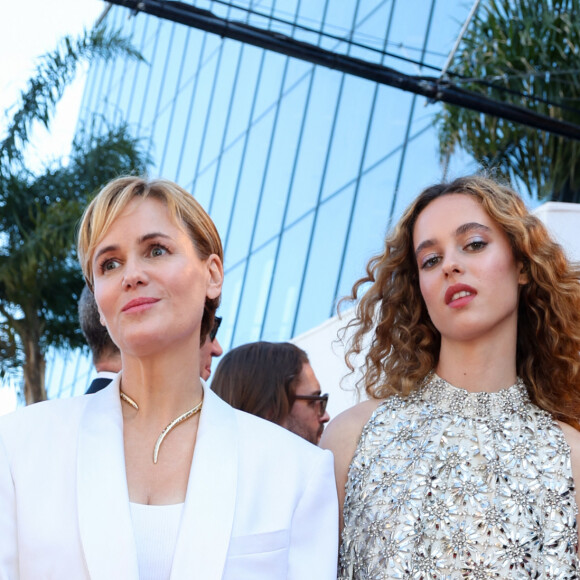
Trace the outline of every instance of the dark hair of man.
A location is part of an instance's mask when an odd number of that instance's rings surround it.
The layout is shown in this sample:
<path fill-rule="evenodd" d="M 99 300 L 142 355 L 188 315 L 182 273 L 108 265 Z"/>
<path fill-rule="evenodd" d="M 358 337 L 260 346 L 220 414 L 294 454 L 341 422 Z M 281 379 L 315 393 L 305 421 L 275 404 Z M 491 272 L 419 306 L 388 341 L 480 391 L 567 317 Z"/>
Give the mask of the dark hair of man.
<path fill-rule="evenodd" d="M 291 343 L 274 343 L 263 341 L 238 346 L 222 357 L 212 379 L 211 388 L 224 400 L 235 408 L 239 409 L 279 424 L 286 418 L 294 402 L 296 383 L 304 365 L 309 362 L 306 354 L 303 350 Z"/>
<path fill-rule="evenodd" d="M 80 296 L 78 307 L 80 327 L 87 342 L 91 350 L 93 358 L 93 363 L 96 364 L 106 356 L 118 353 L 119 350 L 112 340 L 105 326 L 100 323 L 100 315 L 93 294 L 86 284 Z"/>

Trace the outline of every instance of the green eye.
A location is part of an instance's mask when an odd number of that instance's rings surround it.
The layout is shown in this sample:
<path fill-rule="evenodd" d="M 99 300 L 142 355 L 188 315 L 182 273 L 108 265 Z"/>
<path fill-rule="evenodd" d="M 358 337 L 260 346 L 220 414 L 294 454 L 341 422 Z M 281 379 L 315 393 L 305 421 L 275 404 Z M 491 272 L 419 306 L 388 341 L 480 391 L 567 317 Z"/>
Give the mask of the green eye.
<path fill-rule="evenodd" d="M 113 270 L 117 268 L 119 264 L 116 260 L 107 260 L 102 264 L 101 269 L 104 272 Z"/>
<path fill-rule="evenodd" d="M 154 257 L 159 257 L 164 255 L 168 253 L 168 249 L 160 245 L 157 245 L 151 248 L 151 256 Z"/>

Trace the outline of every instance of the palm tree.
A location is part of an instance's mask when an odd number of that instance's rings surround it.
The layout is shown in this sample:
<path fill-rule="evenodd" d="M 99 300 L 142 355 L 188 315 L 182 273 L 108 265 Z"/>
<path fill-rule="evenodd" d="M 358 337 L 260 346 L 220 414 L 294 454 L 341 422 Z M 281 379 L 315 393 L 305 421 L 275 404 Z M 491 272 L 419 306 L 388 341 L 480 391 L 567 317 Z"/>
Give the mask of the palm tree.
<path fill-rule="evenodd" d="M 0 146 L 0 375 L 22 370 L 25 401 L 31 403 L 46 399 L 45 378 L 45 353 L 49 347 L 75 348 L 83 343 L 77 321 L 77 302 L 84 282 L 76 260 L 74 244 L 75 227 L 84 207 L 98 188 L 116 175 L 144 171 L 148 161 L 136 139 L 131 136 L 127 126 L 109 127 L 99 133 L 93 132 L 90 126 L 80 130 L 75 138 L 69 158 L 55 162 L 36 173 L 26 167 L 25 154 L 32 126 L 38 122 L 49 128 L 56 105 L 81 63 L 90 62 L 97 58 L 113 58 L 119 55 L 141 58 L 128 41 L 117 33 L 98 27 L 76 39 L 65 37 L 56 51 L 43 57 L 12 115 Z"/>
<path fill-rule="evenodd" d="M 580 0 L 484 0 L 470 25 L 453 60 L 450 82 L 459 83 L 464 87 L 500 101 L 522 105 L 534 111 L 576 124 L 580 124 L 580 25 Z M 531 196 L 556 200 L 580 202 L 580 143 L 507 121 L 450 105 L 445 105 L 437 118 L 442 161 L 446 162 L 458 146 L 467 152 L 485 167 L 494 168 L 505 177 L 526 188 Z"/>

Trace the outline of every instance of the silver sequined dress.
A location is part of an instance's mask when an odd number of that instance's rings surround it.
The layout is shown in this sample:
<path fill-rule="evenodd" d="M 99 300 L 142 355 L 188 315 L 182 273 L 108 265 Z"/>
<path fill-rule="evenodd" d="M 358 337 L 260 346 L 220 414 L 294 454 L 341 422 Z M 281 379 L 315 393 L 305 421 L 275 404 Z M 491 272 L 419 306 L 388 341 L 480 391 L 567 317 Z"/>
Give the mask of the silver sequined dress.
<path fill-rule="evenodd" d="M 365 427 L 349 470 L 344 509 L 344 526 L 340 556 L 340 579 L 475 579 L 552 578 L 562 580 L 580 577 L 577 555 L 576 507 L 569 448 L 559 427 L 549 415 L 530 402 L 525 385 L 520 381 L 508 389 L 495 393 L 472 393 L 454 387 L 433 373 L 421 388 L 405 400 L 394 395 L 379 406 Z"/>

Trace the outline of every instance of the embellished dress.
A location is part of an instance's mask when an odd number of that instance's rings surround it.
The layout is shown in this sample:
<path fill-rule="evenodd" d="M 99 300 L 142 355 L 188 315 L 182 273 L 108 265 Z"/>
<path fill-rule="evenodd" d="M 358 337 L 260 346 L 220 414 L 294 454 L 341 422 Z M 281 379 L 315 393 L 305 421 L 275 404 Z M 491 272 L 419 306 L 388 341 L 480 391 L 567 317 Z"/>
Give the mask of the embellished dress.
<path fill-rule="evenodd" d="M 417 579 L 421 580 L 552 578 L 561 580 L 580 578 L 577 554 L 576 504 L 569 447 L 560 428 L 550 415 L 530 402 L 526 387 L 521 380 L 508 389 L 492 393 L 473 393 L 454 387 L 432 373 L 421 388 L 406 398 L 392 396 L 378 407 L 365 427 L 349 470 L 344 508 L 344 526 L 340 556 L 339 576 L 340 580 Z"/>

